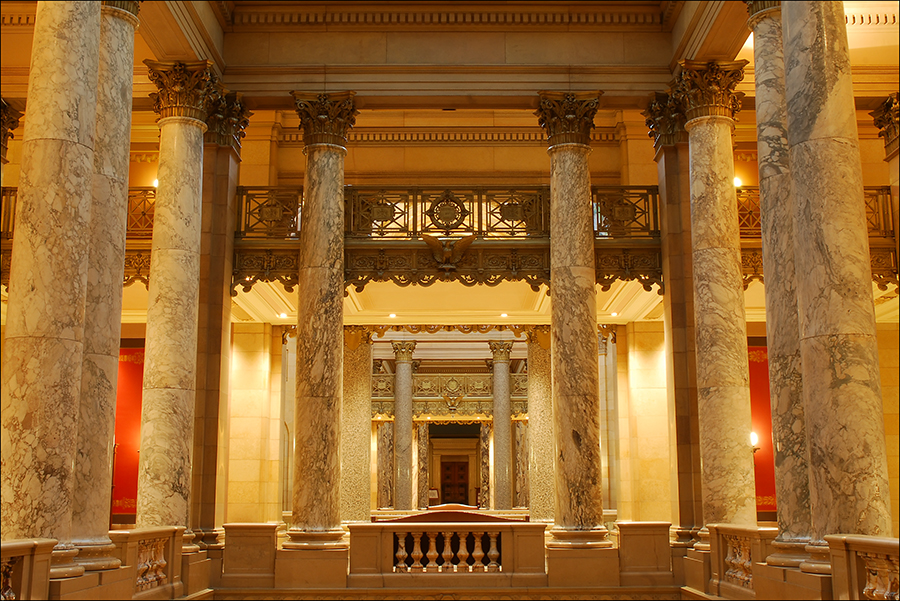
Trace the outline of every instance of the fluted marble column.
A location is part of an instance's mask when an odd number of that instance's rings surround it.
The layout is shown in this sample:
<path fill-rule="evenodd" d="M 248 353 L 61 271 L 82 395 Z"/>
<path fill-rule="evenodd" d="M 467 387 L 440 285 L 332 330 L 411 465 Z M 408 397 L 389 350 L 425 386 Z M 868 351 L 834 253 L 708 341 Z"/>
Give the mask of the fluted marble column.
<path fill-rule="evenodd" d="M 2 539 L 43 537 L 58 539 L 51 577 L 75 576 L 84 572 L 70 560 L 78 553 L 71 542 L 74 481 L 83 348 L 85 300 L 89 254 L 88 242 L 91 207 L 101 4 L 93 2 L 41 2 L 37 5 L 28 90 L 28 113 L 22 145 L 22 163 L 10 277 L 5 347 L 2 359 L 2 490 Z"/>
<path fill-rule="evenodd" d="M 22 116 L 21 112 L 13 108 L 4 100 L 0 97 L 0 182 L 3 182 L 3 175 L 5 172 L 5 166 L 8 162 L 7 158 L 8 142 L 13 136 L 12 131 L 19 126 L 19 121 Z"/>
<path fill-rule="evenodd" d="M 210 62 L 168 63 L 145 61 L 152 81 L 160 92 L 151 95 L 160 130 L 159 184 L 156 197 L 151 259 L 145 354 L 137 508 L 137 527 L 170 526 L 189 526 L 197 347 L 199 279 L 200 273 L 201 190 L 206 103 L 212 88 Z M 185 542 L 190 543 L 193 535 L 186 530 Z"/>
<path fill-rule="evenodd" d="M 811 544 L 807 547 L 814 559 L 801 565 L 801 571 L 830 572 L 828 549 L 823 536 L 834 533 L 890 536 L 892 527 L 878 356 L 861 167 L 843 3 L 794 1 L 782 5 L 786 67 L 786 92 L 791 172 L 795 200 L 794 221 L 802 367 L 810 460 Z"/>
<path fill-rule="evenodd" d="M 493 385 L 493 487 L 494 509 L 510 509 L 512 505 L 512 434 L 509 361 L 513 342 L 490 341 L 489 346 L 492 353 Z"/>
<path fill-rule="evenodd" d="M 371 472 L 370 461 L 372 413 L 371 397 L 372 385 L 372 334 L 364 326 L 344 326 L 344 350 L 343 367 L 344 371 L 341 437 L 341 522 L 370 522 L 371 490 Z"/>
<path fill-rule="evenodd" d="M 413 510 L 413 473 L 412 432 L 413 428 L 412 413 L 413 382 L 412 373 L 412 356 L 416 345 L 416 341 L 396 341 L 391 344 L 395 353 L 394 420 L 393 442 L 394 452 L 394 508 L 400 510 Z"/>
<path fill-rule="evenodd" d="M 538 112 L 540 125 L 547 131 L 551 162 L 551 346 L 556 493 L 554 539 L 550 545 L 603 547 L 612 545 L 603 522 L 600 444 L 595 274 L 591 186 L 588 159 L 593 118 L 599 105 L 600 92 L 574 93 L 542 92 Z"/>
<path fill-rule="evenodd" d="M 885 160 L 889 164 L 890 182 L 891 186 L 892 216 L 894 227 L 896 260 L 900 262 L 900 151 L 900 125 L 898 125 L 898 111 L 900 111 L 900 94 L 894 92 L 881 104 L 877 110 L 870 113 L 873 118 L 875 126 L 879 128 L 879 136 L 884 138 Z"/>
<path fill-rule="evenodd" d="M 536 325 L 527 334 L 527 348 L 529 447 L 529 496 L 528 503 L 531 521 L 552 522 L 554 517 L 555 489 L 554 467 L 555 443 L 553 435 L 551 366 L 550 345 L 550 327 L 546 325 Z"/>
<path fill-rule="evenodd" d="M 76 561 L 90 571 L 117 568 L 122 562 L 112 555 L 115 548 L 108 535 L 111 494 L 113 451 L 122 301 L 127 208 L 134 42 L 139 2 L 108 2 L 103 2 L 100 42 L 96 135 L 89 244 L 90 262 L 86 295 L 85 328 L 80 401 L 78 412 L 78 453 L 75 466 L 75 501 L 73 511 L 73 542 L 80 550 Z"/>
<path fill-rule="evenodd" d="M 340 523 L 340 435 L 343 383 L 343 222 L 344 212 L 343 189 L 346 136 L 355 121 L 354 93 L 307 95 L 293 92 L 295 107 L 301 120 L 307 159 L 304 186 L 304 201 L 299 254 L 297 353 L 297 377 L 295 403 L 295 443 L 291 525 L 288 534 L 291 540 L 283 545 L 288 549 L 346 548 Z"/>
<path fill-rule="evenodd" d="M 794 254 L 793 214 L 794 208 L 788 150 L 780 2 L 754 0 L 748 3 L 750 14 L 749 24 L 754 34 L 754 63 L 763 262 L 764 266 L 768 356 L 773 443 L 775 448 L 775 477 L 779 534 L 773 544 L 777 551 L 766 559 L 769 565 L 798 567 L 806 556 L 804 549 L 809 540 L 810 530 L 809 487 L 809 469 L 804 408 Z"/>
<path fill-rule="evenodd" d="M 692 253 L 693 264 L 700 450 L 701 455 L 703 492 L 703 523 L 757 524 L 753 456 L 750 440 L 751 424 L 748 357 L 736 195 L 733 186 L 734 175 L 732 141 L 735 114 L 740 108 L 740 96 L 733 89 L 742 78 L 745 61 L 723 63 L 680 61 L 682 69 L 674 93 L 682 103 L 687 119 L 685 127 L 689 134 Z"/>
<path fill-rule="evenodd" d="M 653 93 L 644 115 L 654 143 L 659 185 L 661 244 L 663 279 L 666 283 L 663 299 L 666 348 L 667 389 L 673 401 L 677 466 L 677 514 L 673 517 L 674 547 L 690 548 L 703 525 L 700 477 L 701 469 L 699 446 L 695 433 L 700 429 L 698 423 L 692 255 L 691 236 L 689 150 L 687 133 L 684 129 L 685 116 L 680 103 L 671 93 Z"/>

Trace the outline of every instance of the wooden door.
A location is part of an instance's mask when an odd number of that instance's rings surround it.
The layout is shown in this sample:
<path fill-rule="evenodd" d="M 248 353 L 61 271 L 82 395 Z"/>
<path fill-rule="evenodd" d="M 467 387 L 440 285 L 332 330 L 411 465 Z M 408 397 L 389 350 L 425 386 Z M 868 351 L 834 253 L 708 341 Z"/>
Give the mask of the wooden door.
<path fill-rule="evenodd" d="M 452 461 L 441 461 L 441 503 L 455 503 L 468 504 L 468 462 Z"/>

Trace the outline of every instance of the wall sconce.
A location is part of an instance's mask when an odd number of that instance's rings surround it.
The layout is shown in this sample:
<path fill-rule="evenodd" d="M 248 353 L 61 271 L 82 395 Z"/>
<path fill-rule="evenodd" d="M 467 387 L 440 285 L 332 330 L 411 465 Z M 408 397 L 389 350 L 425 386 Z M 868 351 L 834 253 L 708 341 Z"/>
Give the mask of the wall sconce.
<path fill-rule="evenodd" d="M 758 445 L 758 435 L 754 432 L 751 431 L 750 435 L 750 439 L 753 453 L 755 453 L 761 449 Z"/>

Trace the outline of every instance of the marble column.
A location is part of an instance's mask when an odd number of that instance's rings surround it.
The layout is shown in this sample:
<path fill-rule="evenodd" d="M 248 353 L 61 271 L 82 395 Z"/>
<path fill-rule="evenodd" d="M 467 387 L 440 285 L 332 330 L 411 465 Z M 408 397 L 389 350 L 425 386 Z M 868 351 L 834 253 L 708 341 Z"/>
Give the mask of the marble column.
<path fill-rule="evenodd" d="M 343 194 L 346 136 L 355 121 L 354 93 L 310 95 L 293 92 L 295 107 L 300 118 L 307 159 L 304 183 L 304 200 L 299 255 L 296 393 L 295 400 L 295 443 L 291 523 L 284 549 L 343 549 L 347 547 L 340 524 L 340 435 L 343 383 L 343 227 L 344 209 Z"/>
<path fill-rule="evenodd" d="M 512 432 L 510 386 L 510 354 L 513 342 L 490 341 L 489 345 L 493 358 L 492 362 L 493 376 L 493 482 L 492 487 L 493 493 L 494 509 L 512 509 L 513 486 L 512 475 Z"/>
<path fill-rule="evenodd" d="M 201 191 L 206 105 L 212 87 L 211 62 L 180 63 L 146 62 L 150 79 L 160 91 L 151 95 L 160 130 L 159 184 L 156 197 L 151 259 L 145 354 L 137 508 L 137 527 L 190 526 L 190 507 L 196 373 L 201 235 Z M 186 530 L 184 538 L 187 549 L 194 535 Z"/>
<path fill-rule="evenodd" d="M 677 497 L 673 515 L 674 547 L 686 548 L 692 546 L 703 524 L 702 513 L 701 467 L 699 446 L 695 433 L 699 431 L 696 368 L 690 200 L 690 186 L 688 134 L 684 129 L 685 117 L 680 103 L 671 93 L 653 93 L 644 115 L 654 143 L 660 194 L 660 217 L 663 279 L 666 283 L 663 314 L 666 343 L 667 388 L 670 399 L 670 415 L 674 423 L 675 455 L 677 463 Z"/>
<path fill-rule="evenodd" d="M 5 166 L 8 162 L 7 155 L 8 145 L 8 141 L 13 138 L 12 131 L 19 126 L 19 121 L 22 116 L 21 112 L 13 108 L 4 100 L 0 97 L 0 182 L 5 181 L 2 176 L 5 172 Z"/>
<path fill-rule="evenodd" d="M 480 427 L 480 443 L 479 448 L 480 474 L 481 482 L 479 499 L 477 501 L 480 508 L 487 509 L 494 509 L 491 486 L 491 453 L 492 431 L 492 423 L 487 421 L 483 421 Z"/>
<path fill-rule="evenodd" d="M 529 461 L 528 424 L 527 419 L 518 419 L 513 422 L 514 426 L 515 448 L 515 490 L 513 506 L 519 508 L 525 508 L 528 506 L 529 492 Z"/>
<path fill-rule="evenodd" d="M 881 104 L 877 110 L 870 113 L 873 118 L 875 126 L 879 128 L 879 136 L 884 138 L 885 160 L 889 164 L 892 210 L 892 220 L 894 228 L 895 246 L 895 259 L 900 265 L 900 153 L 898 149 L 900 145 L 900 126 L 898 126 L 898 111 L 900 111 L 900 94 L 894 92 Z"/>
<path fill-rule="evenodd" d="M 372 334 L 363 326 L 344 326 L 344 349 L 343 368 L 344 372 L 341 435 L 341 522 L 369 522 L 371 502 L 371 470 L 370 463 L 372 427 L 371 381 L 372 371 Z"/>
<path fill-rule="evenodd" d="M 588 159 L 593 118 L 599 105 L 599 92 L 575 93 L 542 92 L 537 113 L 540 125 L 547 131 L 551 162 L 550 184 L 551 192 L 551 347 L 556 490 L 554 540 L 547 544 L 569 547 L 607 547 L 613 544 L 603 523 L 599 416 L 597 323 L 591 186 Z"/>
<path fill-rule="evenodd" d="M 413 440 L 412 399 L 413 395 L 412 356 L 416 345 L 416 341 L 394 341 L 392 345 L 395 355 L 394 414 L 393 442 L 394 452 L 394 508 L 400 510 L 413 510 Z"/>
<path fill-rule="evenodd" d="M 806 558 L 805 548 L 810 536 L 809 469 L 804 408 L 794 252 L 793 213 L 794 209 L 788 149 L 780 2 L 754 1 L 747 3 L 750 16 L 749 25 L 754 34 L 754 60 L 762 246 L 765 283 L 766 321 L 773 444 L 775 448 L 775 479 L 779 533 L 773 544 L 776 551 L 765 560 L 770 565 L 797 567 Z"/>
<path fill-rule="evenodd" d="M 715 62 L 680 61 L 681 71 L 674 93 L 682 104 L 687 120 L 685 127 L 689 135 L 691 220 L 700 451 L 701 455 L 703 494 L 703 523 L 757 524 L 752 446 L 750 442 L 751 423 L 748 356 L 736 195 L 733 184 L 734 175 L 732 141 L 735 113 L 740 109 L 741 95 L 734 92 L 734 87 L 742 79 L 745 62 Z"/>
<path fill-rule="evenodd" d="M 429 486 L 428 452 L 429 444 L 429 424 L 426 422 L 418 422 L 415 424 L 416 436 L 416 451 L 415 455 L 416 475 L 415 482 L 416 498 L 413 505 L 420 509 L 428 508 L 429 502 L 428 496 Z"/>
<path fill-rule="evenodd" d="M 102 5 L 96 127 L 89 246 L 90 262 L 86 295 L 84 344 L 78 424 L 77 456 L 75 466 L 73 521 L 73 543 L 80 549 L 76 561 L 88 570 L 101 570 L 119 567 L 121 561 L 113 556 L 115 548 L 109 537 L 113 452 L 122 302 L 127 208 L 134 42 L 138 19 L 139 2 L 107 2 Z"/>
<path fill-rule="evenodd" d="M 208 107 L 207 130 L 204 135 L 198 337 L 195 415 L 191 527 L 201 548 L 222 548 L 223 544 L 228 461 L 227 454 L 228 441 L 225 435 L 229 410 L 229 377 L 231 369 L 231 287 L 237 189 L 241 156 L 241 142 L 251 115 L 239 93 L 225 93 L 221 88 Z"/>
<path fill-rule="evenodd" d="M 839 533 L 890 536 L 892 530 L 881 391 L 863 186 L 843 3 L 796 1 L 782 4 L 789 151 L 794 195 L 794 232 L 804 399 L 807 424 L 810 469 L 811 543 L 806 549 L 813 554 L 812 560 L 801 564 L 801 570 L 820 573 L 830 571 L 826 534 Z"/>
<path fill-rule="evenodd" d="M 393 480 L 394 470 L 393 463 L 394 459 L 393 440 L 394 427 L 392 421 L 376 421 L 377 455 L 377 500 L 376 504 L 379 509 L 393 508 Z"/>
<path fill-rule="evenodd" d="M 531 521 L 552 523 L 554 517 L 555 489 L 554 467 L 555 443 L 553 435 L 550 335 L 550 327 L 546 325 L 536 325 L 527 334 L 527 350 L 528 396 L 527 400 L 529 431 L 529 455 L 528 464 L 530 485 L 528 503 Z"/>
<path fill-rule="evenodd" d="M 9 283 L 9 297 L 2 368 L 2 491 L 2 539 L 56 538 L 51 578 L 80 575 L 84 569 L 70 561 L 78 552 L 71 542 L 79 404 L 81 380 L 95 137 L 95 115 L 101 15 L 100 2 L 41 2 L 37 5 L 28 89 L 28 114 L 22 144 L 22 160 Z"/>

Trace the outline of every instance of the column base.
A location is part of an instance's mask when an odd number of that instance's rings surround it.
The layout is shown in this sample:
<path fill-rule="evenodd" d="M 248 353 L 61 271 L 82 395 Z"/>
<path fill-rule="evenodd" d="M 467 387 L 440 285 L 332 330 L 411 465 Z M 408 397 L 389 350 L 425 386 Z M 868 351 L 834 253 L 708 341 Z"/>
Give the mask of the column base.
<path fill-rule="evenodd" d="M 547 557 L 547 586 L 552 587 L 613 587 L 620 586 L 619 550 L 611 547 L 551 547 L 548 542 Z"/>
<path fill-rule="evenodd" d="M 810 558 L 809 553 L 805 551 L 806 542 L 796 542 L 775 540 L 771 543 L 776 552 L 769 555 L 765 560 L 766 565 L 781 567 L 798 567 Z"/>
<path fill-rule="evenodd" d="M 613 548 L 613 543 L 609 538 L 609 531 L 604 525 L 587 530 L 576 530 L 559 527 L 555 527 L 550 530 L 551 538 L 547 543 L 547 549 L 590 549 Z"/>
<path fill-rule="evenodd" d="M 805 546 L 806 551 L 810 556 L 799 565 L 801 572 L 810 574 L 831 575 L 832 570 L 829 545 L 823 541 L 816 543 L 811 543 Z"/>
<path fill-rule="evenodd" d="M 201 550 L 200 546 L 194 543 L 195 534 L 192 530 L 186 529 L 183 534 L 182 539 L 183 540 L 182 547 L 182 553 L 183 555 L 195 553 L 199 552 Z"/>
<path fill-rule="evenodd" d="M 85 571 L 85 567 L 75 563 L 74 559 L 80 551 L 70 543 L 68 544 L 59 544 L 52 550 L 51 557 L 50 578 L 53 579 L 78 577 L 83 575 Z"/>
<path fill-rule="evenodd" d="M 116 546 L 110 541 L 106 543 L 78 543 L 75 545 L 78 550 L 78 554 L 74 560 L 77 565 L 83 566 L 86 571 L 99 571 L 119 568 L 121 565 L 121 560 L 114 556 Z"/>
<path fill-rule="evenodd" d="M 311 531 L 292 528 L 287 531 L 289 540 L 283 543 L 283 548 L 290 550 L 327 550 L 331 549 L 342 550 L 349 550 L 349 542 L 345 537 L 345 532 L 342 528 L 338 528 L 325 531 Z"/>
<path fill-rule="evenodd" d="M 224 528 L 201 528 L 193 531 L 195 535 L 194 541 L 202 550 L 216 549 L 220 549 L 224 548 Z"/>

